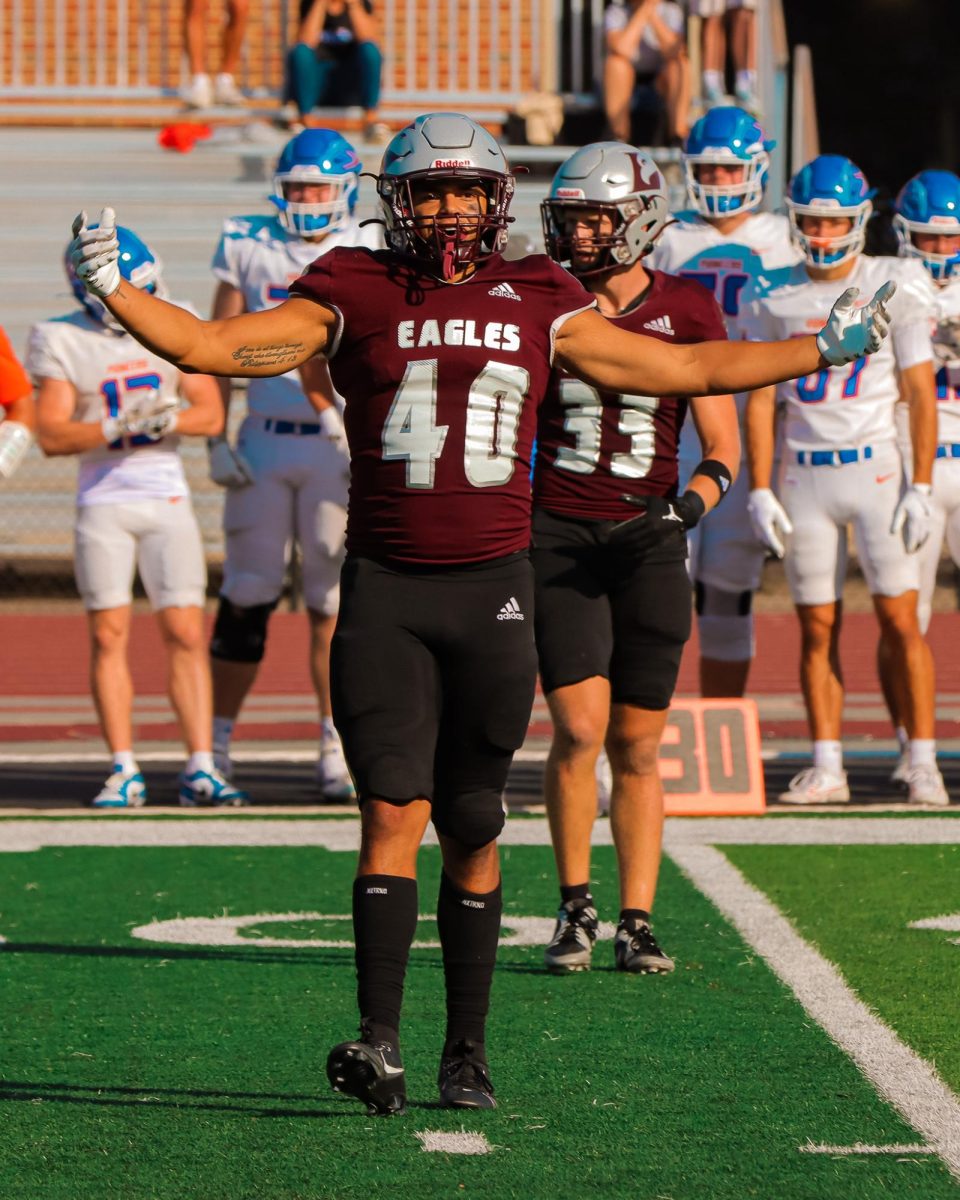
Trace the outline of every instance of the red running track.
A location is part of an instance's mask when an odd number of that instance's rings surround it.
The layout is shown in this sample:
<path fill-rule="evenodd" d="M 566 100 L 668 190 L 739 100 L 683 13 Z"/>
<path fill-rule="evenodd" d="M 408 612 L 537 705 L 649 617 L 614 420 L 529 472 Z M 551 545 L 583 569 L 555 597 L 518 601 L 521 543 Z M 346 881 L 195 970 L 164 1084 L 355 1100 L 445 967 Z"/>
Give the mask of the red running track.
<path fill-rule="evenodd" d="M 50 615 L 0 614 L 0 697 L 82 697 L 88 694 L 88 648 L 85 618 L 81 615 Z M 750 692 L 758 697 L 798 695 L 799 627 L 793 614 L 762 614 L 757 619 L 758 652 L 750 677 Z M 277 613 L 271 621 L 267 652 L 255 691 L 275 696 L 311 696 L 307 661 L 307 623 L 301 614 Z M 874 695 L 880 692 L 875 669 L 876 625 L 872 614 L 849 614 L 845 620 L 841 649 L 847 692 Z M 146 614 L 133 617 L 130 658 L 135 690 L 141 697 L 164 694 L 165 666 L 162 645 L 153 619 Z M 938 694 L 960 694 L 960 657 L 956 645 L 960 625 L 955 614 L 936 614 L 929 635 L 938 670 Z M 40 710 L 29 728 L 0 725 L 0 740 L 34 740 L 96 736 L 96 726 L 82 722 L 47 726 Z M 245 737 L 314 739 L 317 725 L 299 719 L 260 726 L 251 711 L 242 725 Z M 696 634 L 685 654 L 677 692 L 682 695 L 697 695 Z M 137 721 L 137 739 L 150 740 L 175 736 L 168 721 L 147 718 Z M 763 724 L 765 736 L 806 737 L 803 721 L 781 719 Z M 886 723 L 854 719 L 844 725 L 846 735 L 890 736 Z M 938 738 L 960 737 L 960 726 L 955 720 L 937 721 Z M 530 733 L 547 733 L 546 714 L 538 704 Z"/>

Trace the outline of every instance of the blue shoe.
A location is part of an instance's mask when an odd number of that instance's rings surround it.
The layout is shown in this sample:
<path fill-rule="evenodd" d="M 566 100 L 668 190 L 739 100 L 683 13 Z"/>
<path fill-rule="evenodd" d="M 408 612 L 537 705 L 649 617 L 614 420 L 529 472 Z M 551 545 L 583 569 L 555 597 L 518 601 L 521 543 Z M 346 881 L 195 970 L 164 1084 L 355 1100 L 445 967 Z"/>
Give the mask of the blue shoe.
<path fill-rule="evenodd" d="M 141 807 L 146 803 L 147 796 L 144 778 L 139 770 L 125 772 L 117 766 L 108 777 L 102 789 L 91 801 L 91 807 L 109 809 L 118 808 Z"/>
<path fill-rule="evenodd" d="M 240 807 L 251 803 L 248 794 L 234 787 L 216 768 L 210 771 L 199 770 L 190 774 L 183 772 L 179 777 L 179 802 L 181 806 L 196 807 Z"/>

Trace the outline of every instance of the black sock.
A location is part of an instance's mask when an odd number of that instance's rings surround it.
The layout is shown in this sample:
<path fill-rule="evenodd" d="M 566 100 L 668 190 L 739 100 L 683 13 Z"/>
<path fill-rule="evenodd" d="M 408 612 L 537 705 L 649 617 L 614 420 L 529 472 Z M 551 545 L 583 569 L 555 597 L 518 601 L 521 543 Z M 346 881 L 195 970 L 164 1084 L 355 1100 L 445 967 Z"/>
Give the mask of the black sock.
<path fill-rule="evenodd" d="M 365 1035 L 374 1040 L 397 1042 L 406 967 L 418 917 L 417 880 L 387 875 L 366 875 L 355 879 L 353 890 L 353 916 L 358 1004 Z"/>
<path fill-rule="evenodd" d="M 593 905 L 593 898 L 591 894 L 589 882 L 567 886 L 561 885 L 560 889 L 561 897 L 561 903 L 565 904 L 571 900 L 584 899 Z"/>
<path fill-rule="evenodd" d="M 443 872 L 441 878 L 437 910 L 437 920 L 443 956 L 447 1002 L 446 1054 L 460 1039 L 469 1039 L 483 1049 L 487 1011 L 498 943 L 502 908 L 502 886 L 486 894 L 476 894 L 459 889 Z"/>
<path fill-rule="evenodd" d="M 632 919 L 643 922 L 649 925 L 651 921 L 651 915 L 647 910 L 625 908 L 620 911 L 619 921 L 622 923 Z"/>

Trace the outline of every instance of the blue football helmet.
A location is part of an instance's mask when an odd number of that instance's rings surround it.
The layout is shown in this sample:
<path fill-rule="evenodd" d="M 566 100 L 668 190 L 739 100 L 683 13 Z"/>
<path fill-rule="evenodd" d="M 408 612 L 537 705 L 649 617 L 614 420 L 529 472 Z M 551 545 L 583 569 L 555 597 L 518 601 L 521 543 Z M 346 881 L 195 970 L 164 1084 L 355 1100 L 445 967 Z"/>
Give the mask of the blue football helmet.
<path fill-rule="evenodd" d="M 122 278 L 139 288 L 162 298 L 167 294 L 162 277 L 162 261 L 131 229 L 117 225 L 116 232 L 119 248 L 118 265 Z M 114 332 L 126 332 L 100 300 L 89 293 L 83 282 L 77 275 L 70 257 L 68 248 L 64 261 L 66 274 L 75 297 L 93 318 Z"/>
<path fill-rule="evenodd" d="M 821 155 L 800 169 L 792 181 L 786 205 L 791 225 L 791 237 L 810 267 L 826 267 L 840 264 L 858 255 L 864 248 L 867 222 L 873 209 L 871 198 L 874 194 L 861 170 L 850 159 L 837 155 Z M 804 216 L 847 217 L 851 222 L 849 232 L 835 237 L 809 236 L 802 231 L 800 219 Z"/>
<path fill-rule="evenodd" d="M 335 131 L 321 128 L 311 128 L 302 131 L 288 142 L 281 153 L 274 174 L 274 193 L 268 198 L 279 209 L 279 219 L 286 230 L 297 237 L 309 239 L 335 232 L 345 226 L 356 206 L 361 162 L 353 146 Z M 328 185 L 328 199 L 313 203 L 290 201 L 286 195 L 285 185 L 292 182 Z"/>
<path fill-rule="evenodd" d="M 902 256 L 919 258 L 933 279 L 941 284 L 960 271 L 960 176 L 944 170 L 924 170 L 906 182 L 897 198 L 894 222 Z M 913 237 L 916 233 L 956 237 L 954 253 L 944 254 L 920 250 L 914 243 Z"/>
<path fill-rule="evenodd" d="M 769 169 L 769 153 L 777 143 L 765 139 L 761 127 L 749 112 L 734 106 L 719 106 L 711 109 L 692 126 L 682 156 L 687 189 L 691 202 L 699 213 L 706 218 L 723 216 L 756 209 L 761 203 Z M 698 176 L 698 166 L 716 164 L 728 166 L 742 164 L 742 178 L 738 181 L 715 185 L 702 183 Z"/>

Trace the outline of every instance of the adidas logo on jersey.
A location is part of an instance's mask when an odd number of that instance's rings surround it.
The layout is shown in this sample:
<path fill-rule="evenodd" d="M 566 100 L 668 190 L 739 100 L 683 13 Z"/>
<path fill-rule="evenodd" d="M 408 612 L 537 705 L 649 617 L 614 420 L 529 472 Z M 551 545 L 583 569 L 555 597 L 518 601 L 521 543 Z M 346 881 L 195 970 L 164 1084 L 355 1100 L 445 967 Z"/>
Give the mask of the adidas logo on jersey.
<path fill-rule="evenodd" d="M 643 327 L 659 333 L 671 336 L 675 336 L 675 331 L 672 326 L 669 315 L 655 318 L 649 322 L 645 322 Z"/>
<path fill-rule="evenodd" d="M 502 606 L 496 618 L 501 621 L 510 620 L 517 620 L 521 621 L 525 620 L 524 614 L 520 610 L 519 605 L 515 597 L 511 597 L 506 604 Z"/>
<path fill-rule="evenodd" d="M 489 295 L 501 298 L 506 298 L 517 301 L 521 300 L 520 296 L 508 283 L 504 282 L 490 289 L 488 293 Z"/>

